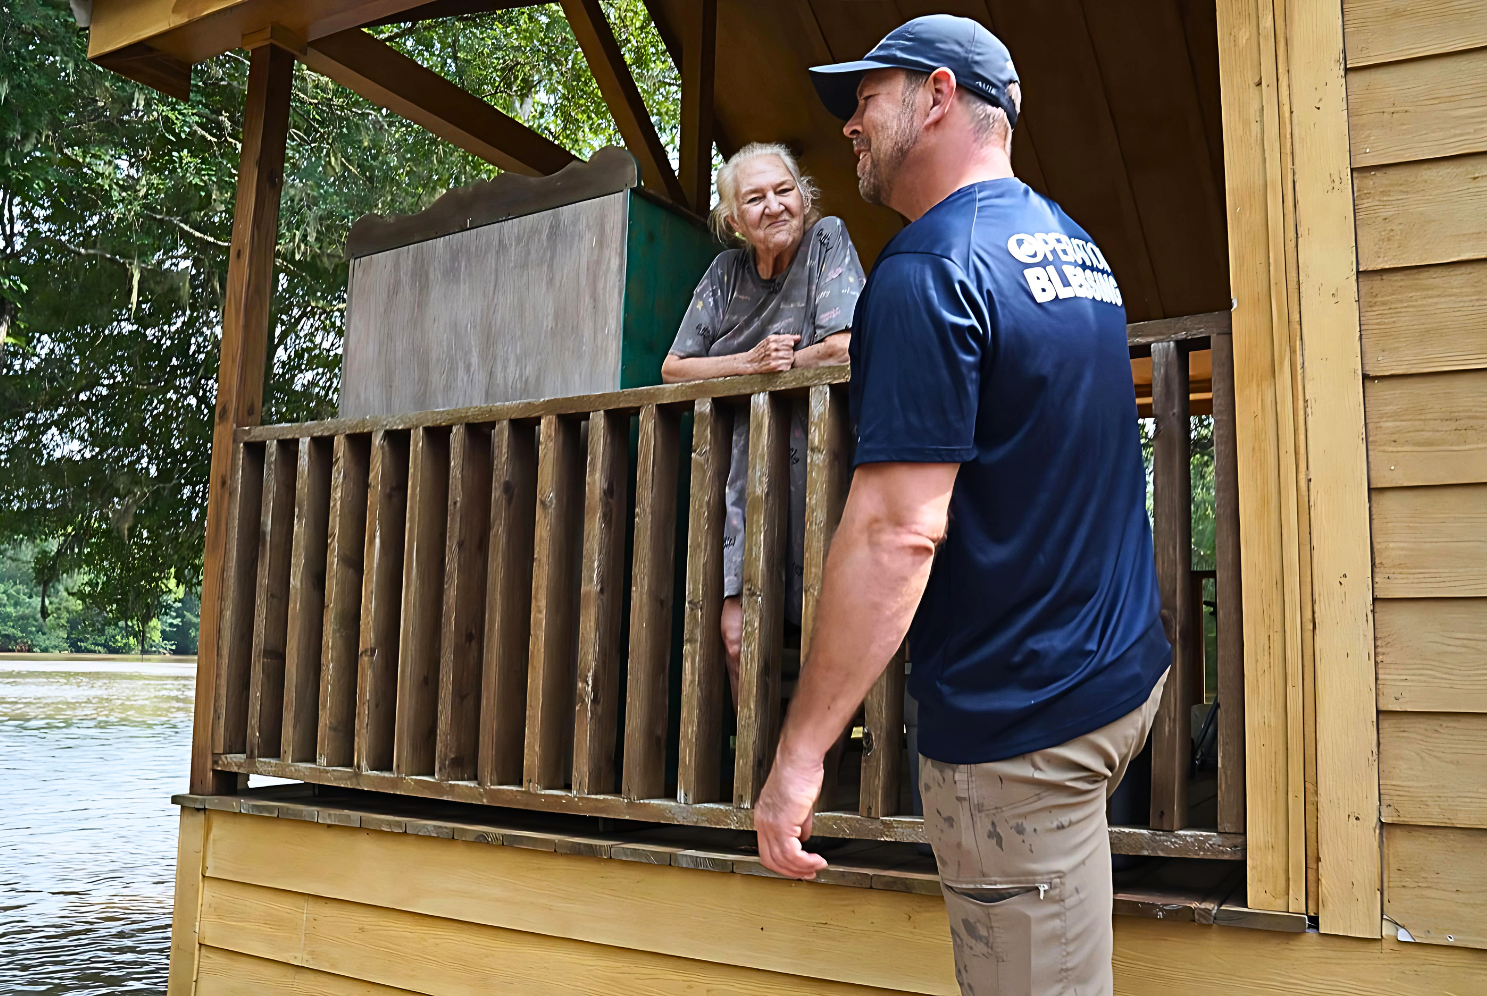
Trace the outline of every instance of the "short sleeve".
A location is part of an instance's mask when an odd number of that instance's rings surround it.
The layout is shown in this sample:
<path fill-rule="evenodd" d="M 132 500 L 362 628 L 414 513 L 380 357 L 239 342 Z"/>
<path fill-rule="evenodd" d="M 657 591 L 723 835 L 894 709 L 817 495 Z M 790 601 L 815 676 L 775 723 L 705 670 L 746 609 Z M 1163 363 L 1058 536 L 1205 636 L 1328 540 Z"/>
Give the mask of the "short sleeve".
<path fill-rule="evenodd" d="M 851 345 L 851 415 L 857 430 L 856 465 L 879 462 L 960 463 L 976 456 L 975 434 L 983 357 L 987 347 L 984 310 L 963 271 L 954 262 L 936 255 L 907 253 L 890 256 L 879 261 L 858 313 Z"/>
<path fill-rule="evenodd" d="M 694 291 L 673 343 L 668 352 L 673 355 L 686 358 L 707 356 L 712 346 L 721 336 L 723 322 L 732 288 L 732 281 L 728 279 L 732 252 L 724 252 L 715 258 Z"/>
<path fill-rule="evenodd" d="M 867 281 L 857 253 L 844 224 L 839 218 L 827 217 L 816 225 L 811 235 L 818 243 L 818 274 L 815 286 L 814 321 L 810 341 L 800 345 L 810 345 L 852 326 L 856 304 Z"/>

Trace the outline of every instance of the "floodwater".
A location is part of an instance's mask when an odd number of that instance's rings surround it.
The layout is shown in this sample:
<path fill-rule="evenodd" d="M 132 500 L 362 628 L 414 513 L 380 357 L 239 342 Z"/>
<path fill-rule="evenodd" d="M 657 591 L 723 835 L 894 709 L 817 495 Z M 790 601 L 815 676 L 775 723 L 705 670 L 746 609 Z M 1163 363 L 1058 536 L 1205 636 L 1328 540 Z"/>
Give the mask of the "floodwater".
<path fill-rule="evenodd" d="M 171 793 L 186 791 L 195 665 L 120 661 L 0 662 L 0 994 L 91 995 L 121 993 L 165 993 L 178 812 L 170 803 Z"/>

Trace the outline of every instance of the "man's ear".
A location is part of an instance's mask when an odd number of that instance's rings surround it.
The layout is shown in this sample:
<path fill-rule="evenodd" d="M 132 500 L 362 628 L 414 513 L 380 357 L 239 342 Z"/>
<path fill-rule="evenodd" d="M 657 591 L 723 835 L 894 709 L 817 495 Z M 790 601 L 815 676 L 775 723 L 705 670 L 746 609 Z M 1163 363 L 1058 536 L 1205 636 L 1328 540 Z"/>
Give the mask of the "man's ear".
<path fill-rule="evenodd" d="M 931 102 L 924 124 L 927 127 L 937 123 L 948 114 L 954 101 L 958 86 L 952 70 L 943 67 L 934 71 L 926 82 Z"/>

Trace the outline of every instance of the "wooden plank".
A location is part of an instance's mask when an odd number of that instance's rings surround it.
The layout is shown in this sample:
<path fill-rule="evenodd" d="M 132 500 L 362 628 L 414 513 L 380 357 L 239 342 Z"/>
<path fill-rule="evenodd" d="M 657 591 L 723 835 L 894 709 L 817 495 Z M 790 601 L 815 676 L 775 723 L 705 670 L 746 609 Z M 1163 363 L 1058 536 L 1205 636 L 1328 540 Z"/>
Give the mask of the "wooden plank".
<path fill-rule="evenodd" d="M 281 748 L 285 653 L 287 638 L 289 582 L 293 532 L 298 445 L 281 440 L 266 444 L 259 539 L 248 711 L 247 752 L 251 756 L 275 756 Z"/>
<path fill-rule="evenodd" d="M 1375 604 L 1375 625 L 1378 709 L 1389 711 L 1430 711 L 1487 713 L 1487 668 L 1482 668 L 1483 648 L 1487 646 L 1487 599 L 1379 599 Z"/>
<path fill-rule="evenodd" d="M 360 628 L 354 742 L 354 765 L 360 771 L 390 771 L 393 764 L 393 743 L 407 508 L 409 441 L 407 433 L 378 431 L 371 434 L 367 516 Z"/>
<path fill-rule="evenodd" d="M 820 596 L 827 551 L 841 516 L 851 479 L 849 426 L 845 398 L 828 386 L 820 386 L 811 389 L 809 405 L 806 515 L 805 520 L 801 656 L 803 661 L 808 659 L 813 633 L 815 613 Z"/>
<path fill-rule="evenodd" d="M 228 787 L 228 780 L 213 774 L 211 757 L 219 726 L 216 722 L 219 625 L 231 613 L 242 622 L 227 592 L 239 579 L 223 571 L 233 521 L 229 515 L 236 428 L 260 422 L 273 270 L 294 59 L 276 46 L 265 46 L 251 53 L 226 289 L 223 304 L 223 332 L 218 367 L 203 568 L 198 670 L 195 692 L 190 784 L 194 792 L 210 793 Z M 221 701 L 235 707 L 237 690 L 226 691 Z M 235 650 L 239 640 L 224 632 L 224 647 Z M 222 675 L 237 677 L 230 662 Z M 236 736 L 237 713 L 233 711 L 231 727 Z"/>
<path fill-rule="evenodd" d="M 536 475 L 535 435 L 532 426 L 504 420 L 493 425 L 487 600 L 480 715 L 478 779 L 482 785 L 519 784 L 522 777 L 527 674 L 531 613 Z"/>
<path fill-rule="evenodd" d="M 1487 153 L 1450 158 L 1364 168 L 1353 172 L 1356 209 L 1358 268 L 1367 270 L 1487 258 Z"/>
<path fill-rule="evenodd" d="M 1171 341 L 1152 345 L 1153 381 L 1153 407 L 1156 418 L 1153 465 L 1154 545 L 1164 621 L 1173 649 L 1173 659 L 1152 731 L 1151 827 L 1176 831 L 1187 824 L 1187 783 L 1191 748 L 1188 671 L 1184 666 L 1195 622 L 1188 578 L 1191 565 L 1191 527 L 1190 434 L 1186 356 Z"/>
<path fill-rule="evenodd" d="M 1393 823 L 1487 828 L 1487 716 L 1476 713 L 1383 712 L 1378 715 L 1380 789 L 1383 820 Z"/>
<path fill-rule="evenodd" d="M 383 986 L 352 978 L 323 972 L 271 959 L 255 957 L 220 948 L 202 947 L 200 958 L 200 974 L 196 983 L 198 996 L 414 996 L 410 991 Z"/>
<path fill-rule="evenodd" d="M 1370 486 L 1381 487 L 1487 482 L 1487 369 L 1367 379 L 1364 384 Z"/>
<path fill-rule="evenodd" d="M 1352 70 L 1347 75 L 1349 134 L 1352 164 L 1355 168 L 1487 151 L 1487 116 L 1482 112 L 1487 103 L 1487 48 Z"/>
<path fill-rule="evenodd" d="M 393 770 L 400 775 L 432 774 L 436 747 L 441 623 L 445 567 L 444 560 L 448 525 L 450 432 L 427 428 L 412 431 L 410 444 L 407 525 L 405 540 L 396 695 Z"/>
<path fill-rule="evenodd" d="M 1487 830 L 1404 826 L 1386 826 L 1384 832 L 1384 912 L 1395 922 L 1405 927 L 1416 942 L 1487 949 L 1487 864 L 1481 857 L 1487 850 Z"/>
<path fill-rule="evenodd" d="M 889 990 L 798 977 L 781 973 L 601 945 L 568 938 L 471 923 L 228 882 L 212 882 L 207 896 L 205 930 L 213 943 L 265 958 L 291 960 L 314 970 L 440 995 L 487 992 L 496 979 L 501 992 L 517 996 L 552 992 L 554 966 L 560 966 L 565 991 L 622 996 L 681 996 L 697 992 L 756 993 L 765 996 L 890 996 Z"/>
<path fill-rule="evenodd" d="M 221 500 L 230 502 L 230 509 L 224 512 L 220 605 L 221 623 L 215 660 L 198 656 L 198 688 L 204 679 L 203 669 L 214 666 L 211 683 L 214 693 L 211 750 L 216 753 L 238 753 L 246 750 L 259 532 L 264 466 L 264 444 L 238 444 L 229 486 Z"/>
<path fill-rule="evenodd" d="M 1374 571 L 1375 597 L 1458 597 L 1487 595 L 1487 484 L 1378 489 L 1371 493 Z"/>
<path fill-rule="evenodd" d="M 307 66 L 474 155 L 503 169 L 533 176 L 552 174 L 576 160 L 571 153 L 484 101 L 415 62 L 386 43 L 357 28 L 312 40 L 302 58 Z"/>
<path fill-rule="evenodd" d="M 680 803 L 710 803 L 722 799 L 720 774 L 724 672 L 725 668 L 720 626 L 723 584 L 722 548 L 725 514 L 724 502 L 730 455 L 732 418 L 728 409 L 705 397 L 694 404 L 684 622 L 683 677 L 677 798 Z"/>
<path fill-rule="evenodd" d="M 357 657 L 360 632 L 370 459 L 370 437 L 363 435 L 334 437 L 328 527 L 323 643 L 321 653 L 321 676 L 317 739 L 317 764 L 347 767 L 353 762 L 356 703 Z"/>
<path fill-rule="evenodd" d="M 623 412 L 596 412 L 589 420 L 579 607 L 578 653 L 572 785 L 579 794 L 613 793 L 621 663 L 620 631 L 624 590 L 625 519 L 628 508 L 628 457 L 629 417 Z"/>
<path fill-rule="evenodd" d="M 281 758 L 290 761 L 315 760 L 327 561 L 332 452 L 332 440 L 305 437 L 299 444 L 292 548 L 289 575 L 289 598 L 284 679 Z"/>
<path fill-rule="evenodd" d="M 1213 338 L 1215 529 L 1217 661 L 1217 699 L 1221 706 L 1218 719 L 1218 829 L 1222 832 L 1243 833 L 1245 829 L 1245 728 L 1243 614 L 1240 514 L 1239 510 L 1233 344 L 1229 336 Z"/>
<path fill-rule="evenodd" d="M 583 472 L 579 422 L 550 415 L 542 419 L 538 452 L 529 662 L 526 707 L 523 780 L 529 790 L 562 788 L 568 780 L 575 681 L 575 641 L 581 525 Z"/>
<path fill-rule="evenodd" d="M 761 393 L 751 397 L 750 436 L 742 599 L 743 621 L 734 782 L 734 805 L 751 808 L 767 777 L 780 727 L 788 500 L 789 402 L 776 394 Z"/>
<path fill-rule="evenodd" d="M 448 523 L 444 561 L 445 570 L 436 731 L 435 777 L 470 781 L 477 777 L 488 564 L 487 560 L 491 494 L 491 435 L 481 426 L 456 426 L 451 432 L 448 496 Z"/>
<path fill-rule="evenodd" d="M 1301 3 L 1286 11 L 1290 47 L 1296 217 L 1299 300 L 1306 362 L 1301 366 L 1309 522 L 1313 649 L 1315 664 L 1316 813 L 1320 928 L 1326 932 L 1378 939 L 1381 914 L 1374 674 L 1367 454 L 1365 446 L 1357 280 L 1367 226 L 1347 188 L 1350 160 L 1343 26 L 1335 11 Z"/>
<path fill-rule="evenodd" d="M 868 817 L 888 816 L 898 812 L 900 793 L 900 780 L 903 774 L 905 647 L 901 646 L 864 700 L 863 749 L 859 813 Z"/>
<path fill-rule="evenodd" d="M 625 62 L 623 54 L 598 0 L 562 0 L 563 10 L 627 148 L 639 161 L 644 185 L 681 206 L 688 206 L 687 195 L 671 167 L 670 160 Z"/>
<path fill-rule="evenodd" d="M 680 27 L 682 36 L 680 132 L 680 185 L 694 213 L 706 216 L 711 204 L 717 9 L 717 0 L 703 0 L 683 7 Z"/>
<path fill-rule="evenodd" d="M 1350 0 L 1342 5 L 1348 68 L 1414 58 L 1487 45 L 1487 3 L 1482 0 Z"/>
<path fill-rule="evenodd" d="M 652 798 L 664 795 L 675 562 L 674 553 L 678 464 L 679 419 L 676 414 L 652 406 L 641 410 L 636 495 L 636 513 L 622 793 L 626 798 Z"/>
<path fill-rule="evenodd" d="M 203 866 L 208 817 L 206 811 L 183 807 L 180 817 L 167 987 L 167 996 L 191 996 L 195 990 L 199 952 L 197 936 L 203 880 Z"/>
<path fill-rule="evenodd" d="M 1487 260 L 1359 274 L 1359 301 L 1365 375 L 1376 376 L 1487 367 Z"/>
<path fill-rule="evenodd" d="M 917 993 L 957 993 L 942 898 L 784 882 L 752 875 L 719 875 L 633 861 L 608 861 L 596 876 L 596 859 L 530 850 L 221 813 L 206 867 L 211 878 L 302 892 L 338 900 L 527 932 L 524 944 L 546 934 L 621 948 L 627 958 L 648 952 L 804 976 L 818 993 L 830 982 L 870 984 Z M 396 867 L 397 876 L 377 872 Z"/>
<path fill-rule="evenodd" d="M 1232 316 L 1230 312 L 1221 311 L 1138 322 L 1127 325 L 1127 338 L 1129 347 L 1148 346 L 1158 342 L 1207 338 L 1232 333 Z"/>

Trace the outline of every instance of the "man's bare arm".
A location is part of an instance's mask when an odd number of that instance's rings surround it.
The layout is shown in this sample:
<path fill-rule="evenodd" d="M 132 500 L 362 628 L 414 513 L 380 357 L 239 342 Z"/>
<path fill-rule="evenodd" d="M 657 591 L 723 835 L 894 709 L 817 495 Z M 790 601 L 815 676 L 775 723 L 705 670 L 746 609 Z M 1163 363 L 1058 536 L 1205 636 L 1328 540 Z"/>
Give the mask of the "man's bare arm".
<path fill-rule="evenodd" d="M 959 464 L 869 464 L 857 469 L 827 561 L 809 654 L 781 734 L 774 765 L 754 812 L 761 858 L 770 869 L 789 877 L 809 878 L 826 864 L 821 857 L 804 852 L 799 842 L 809 836 L 813 803 L 820 791 L 824 757 L 902 642 L 927 584 L 937 543 L 944 536 L 950 497 Z"/>

